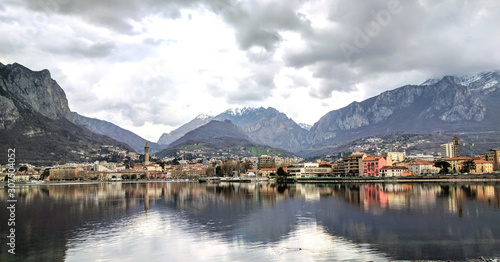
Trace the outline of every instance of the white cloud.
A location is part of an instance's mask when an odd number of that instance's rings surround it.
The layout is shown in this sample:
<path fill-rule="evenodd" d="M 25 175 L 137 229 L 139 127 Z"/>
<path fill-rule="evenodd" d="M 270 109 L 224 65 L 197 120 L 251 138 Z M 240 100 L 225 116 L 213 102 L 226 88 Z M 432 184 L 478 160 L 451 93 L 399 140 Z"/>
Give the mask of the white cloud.
<path fill-rule="evenodd" d="M 83 1 L 12 1 L 0 5 L 0 59 L 3 64 L 17 62 L 35 70 L 48 69 L 67 94 L 71 109 L 81 114 L 108 120 L 152 140 L 203 113 L 212 112 L 218 113 L 235 106 L 273 106 L 298 122 L 312 124 L 329 111 L 406 84 L 419 84 L 427 78 L 453 74 L 470 74 L 498 68 L 500 57 L 498 28 L 499 24 L 500 3 L 493 1 L 476 1 L 454 0 L 441 5 L 431 1 L 411 1 L 382 0 L 366 2 L 356 1 L 329 1 L 325 0 L 276 2 L 263 0 L 243 1 L 218 0 L 122 1 L 117 5 L 95 0 Z M 380 26 L 364 46 L 356 46 L 358 34 L 377 21 Z M 392 13 L 386 24 L 376 16 L 390 9 L 391 5 L 400 7 L 400 12 Z M 347 44 L 358 49 L 347 58 L 341 47 Z"/>

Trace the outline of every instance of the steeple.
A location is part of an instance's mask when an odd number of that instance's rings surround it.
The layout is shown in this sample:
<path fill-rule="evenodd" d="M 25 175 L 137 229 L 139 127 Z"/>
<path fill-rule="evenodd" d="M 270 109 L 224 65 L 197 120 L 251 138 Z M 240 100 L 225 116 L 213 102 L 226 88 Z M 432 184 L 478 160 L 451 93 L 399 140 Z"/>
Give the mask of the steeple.
<path fill-rule="evenodd" d="M 144 155 L 144 165 L 148 165 L 149 163 L 149 148 L 147 140 L 146 143 L 144 150 L 145 154 Z"/>

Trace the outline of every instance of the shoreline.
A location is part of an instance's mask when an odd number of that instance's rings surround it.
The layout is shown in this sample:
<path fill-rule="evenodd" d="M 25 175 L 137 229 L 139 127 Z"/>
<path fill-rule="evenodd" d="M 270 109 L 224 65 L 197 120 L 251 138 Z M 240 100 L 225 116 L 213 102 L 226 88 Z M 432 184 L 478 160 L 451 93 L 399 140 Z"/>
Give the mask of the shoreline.
<path fill-rule="evenodd" d="M 488 182 L 500 182 L 500 174 L 489 174 L 487 175 L 453 175 L 427 176 L 405 177 L 380 178 L 366 177 L 324 177 L 302 178 L 287 178 L 285 181 L 286 184 L 303 184 L 354 183 L 465 183 Z M 165 183 L 206 182 L 206 178 L 199 178 L 201 179 L 187 180 L 189 179 L 179 180 L 139 180 L 99 181 L 80 181 L 76 180 L 56 181 L 41 181 L 36 183 L 16 182 L 16 186 L 32 186 L 55 185 L 86 184 L 131 183 Z M 277 184 L 273 181 L 253 181 L 245 179 L 232 180 L 228 179 L 209 183 L 219 183 L 223 182 L 228 183 L 268 183 Z M 4 181 L 0 181 L 0 187 L 6 187 L 9 185 Z"/>
<path fill-rule="evenodd" d="M 445 182 L 500 182 L 500 174 L 488 174 L 470 175 L 461 174 L 457 175 L 445 175 L 423 176 L 389 177 L 391 178 L 369 177 L 327 177 L 323 178 L 319 177 L 311 178 L 298 178 L 294 179 L 295 183 L 361 183 L 422 183 Z"/>

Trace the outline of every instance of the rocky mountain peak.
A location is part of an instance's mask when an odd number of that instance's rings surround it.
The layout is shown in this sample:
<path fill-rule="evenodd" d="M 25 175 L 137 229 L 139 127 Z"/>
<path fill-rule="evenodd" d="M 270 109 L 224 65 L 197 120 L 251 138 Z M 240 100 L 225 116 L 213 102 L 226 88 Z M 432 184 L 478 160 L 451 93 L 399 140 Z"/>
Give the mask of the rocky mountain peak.
<path fill-rule="evenodd" d="M 199 115 L 194 119 L 204 120 L 207 119 L 210 119 L 214 117 L 207 114 L 201 114 Z"/>
<path fill-rule="evenodd" d="M 15 104 L 17 108 L 25 108 L 39 113 L 53 120 L 60 119 L 66 119 L 74 123 L 74 119 L 69 108 L 67 99 L 63 90 L 51 76 L 49 70 L 33 71 L 19 64 L 15 63 L 14 64 L 6 65 L 0 68 L 0 77 L 4 80 L 0 82 L 0 91 Z"/>
<path fill-rule="evenodd" d="M 496 70 L 481 73 L 473 75 L 462 75 L 448 76 L 441 79 L 434 78 L 426 80 L 425 82 L 421 84 L 423 86 L 432 85 L 437 83 L 441 81 L 445 78 L 452 78 L 460 85 L 468 87 L 471 91 L 481 93 L 479 94 L 485 95 L 496 90 L 500 88 L 500 70 Z"/>
<path fill-rule="evenodd" d="M 329 112 L 318 121 L 311 129 L 308 139 L 314 143 L 327 140 L 337 141 L 353 135 L 354 129 L 359 135 L 363 133 L 370 134 L 378 132 L 388 132 L 392 130 L 411 130 L 426 131 L 438 129 L 453 123 L 464 123 L 470 121 L 478 122 L 484 120 L 486 113 L 486 107 L 478 96 L 472 92 L 468 87 L 463 85 L 459 78 L 454 76 L 446 76 L 439 80 L 427 80 L 424 85 L 416 86 L 407 85 L 381 94 L 361 102 L 354 102 L 343 108 Z"/>

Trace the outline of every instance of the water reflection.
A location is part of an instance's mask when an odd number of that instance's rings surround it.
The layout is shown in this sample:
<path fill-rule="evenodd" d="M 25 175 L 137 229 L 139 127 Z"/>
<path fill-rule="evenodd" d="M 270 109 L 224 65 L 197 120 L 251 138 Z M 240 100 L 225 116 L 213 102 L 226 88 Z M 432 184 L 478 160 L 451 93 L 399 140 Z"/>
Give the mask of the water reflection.
<path fill-rule="evenodd" d="M 268 184 L 137 183 L 97 183 L 93 184 L 67 184 L 18 187 L 17 231 L 16 240 L 18 244 L 16 257 L 8 255 L 5 247 L 1 247 L 0 261 L 58 261 L 62 260 L 73 261 L 135 261 L 139 260 L 160 261 L 252 260 L 257 261 L 324 261 L 339 260 L 374 261 L 398 259 L 459 259 L 500 256 L 500 227 L 499 221 L 500 184 L 465 184 L 294 184 L 280 187 Z M 2 222 L 7 216 L 6 203 L 7 193 L 5 189 L 0 192 Z M 2 226 L 0 232 L 5 237 L 8 229 Z"/>

